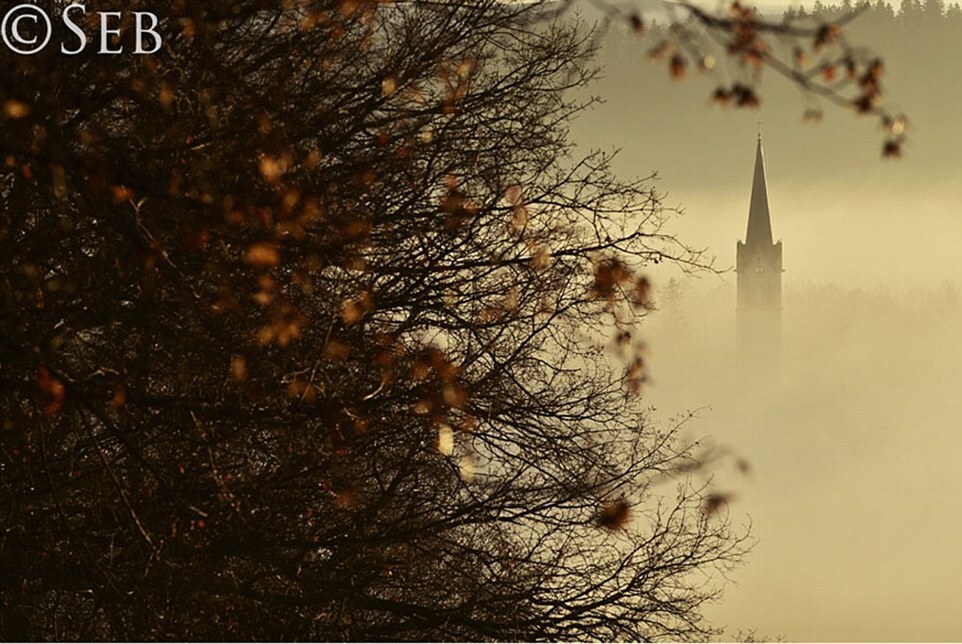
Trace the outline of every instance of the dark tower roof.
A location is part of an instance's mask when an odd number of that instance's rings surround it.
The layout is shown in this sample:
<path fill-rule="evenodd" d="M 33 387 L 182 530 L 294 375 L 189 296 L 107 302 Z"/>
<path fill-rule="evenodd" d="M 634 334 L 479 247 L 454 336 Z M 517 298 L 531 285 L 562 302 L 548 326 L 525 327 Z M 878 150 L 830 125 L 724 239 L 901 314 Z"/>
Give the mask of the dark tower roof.
<path fill-rule="evenodd" d="M 761 136 L 759 134 L 757 147 L 753 183 L 747 232 L 745 244 L 750 247 L 765 245 L 769 246 L 773 244 L 773 239 L 768 201 Z"/>

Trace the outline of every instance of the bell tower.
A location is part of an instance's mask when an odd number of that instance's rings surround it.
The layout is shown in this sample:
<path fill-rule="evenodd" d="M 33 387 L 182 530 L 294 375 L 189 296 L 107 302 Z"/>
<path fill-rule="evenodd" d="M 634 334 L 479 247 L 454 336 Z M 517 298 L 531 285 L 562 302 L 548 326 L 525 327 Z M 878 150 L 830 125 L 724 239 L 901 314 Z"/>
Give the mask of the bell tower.
<path fill-rule="evenodd" d="M 737 278 L 736 349 L 740 373 L 751 371 L 760 375 L 772 374 L 780 365 L 781 349 L 782 241 L 774 242 L 769 208 L 761 134 L 759 133 L 757 145 L 747 231 L 744 242 L 738 241 L 736 266 Z"/>

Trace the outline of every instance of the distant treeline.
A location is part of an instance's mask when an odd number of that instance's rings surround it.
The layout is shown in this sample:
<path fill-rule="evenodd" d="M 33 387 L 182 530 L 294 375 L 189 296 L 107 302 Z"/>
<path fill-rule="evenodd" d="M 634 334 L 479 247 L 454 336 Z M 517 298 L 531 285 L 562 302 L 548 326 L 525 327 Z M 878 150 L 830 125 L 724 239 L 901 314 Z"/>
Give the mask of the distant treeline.
<path fill-rule="evenodd" d="M 859 15 L 846 27 L 854 37 L 870 38 L 873 45 L 888 59 L 894 59 L 904 54 L 946 53 L 946 46 L 958 50 L 962 37 L 962 7 L 959 2 L 946 3 L 942 0 L 904 0 L 897 9 L 884 0 L 854 2 L 846 0 L 838 4 L 825 4 L 818 0 L 812 5 L 799 4 L 798 8 L 789 7 L 782 16 L 787 20 L 811 17 L 817 21 L 833 21 L 842 19 L 855 13 Z M 929 58 L 918 62 L 932 63 L 936 60 Z"/>
<path fill-rule="evenodd" d="M 934 20 L 946 19 L 942 24 L 953 24 L 957 27 L 962 26 L 962 6 L 957 2 L 947 4 L 941 0 L 903 0 L 897 12 L 890 3 L 880 0 L 873 3 L 866 0 L 854 3 L 850 0 L 844 0 L 839 4 L 827 5 L 818 0 L 807 11 L 803 2 L 798 8 L 790 7 L 783 13 L 786 20 L 801 17 L 812 16 L 818 19 L 834 20 L 849 15 L 855 10 L 865 16 L 859 19 L 860 23 L 872 22 L 876 26 L 885 24 L 909 27 L 916 27 Z"/>
<path fill-rule="evenodd" d="M 946 3 L 942 0 L 903 0 L 897 9 L 884 0 L 854 2 L 846 0 L 838 4 L 825 4 L 820 0 L 811 5 L 800 4 L 797 8 L 790 7 L 783 13 L 784 20 L 803 19 L 808 16 L 817 21 L 837 21 L 856 13 L 855 18 L 845 27 L 853 44 L 870 46 L 884 58 L 888 69 L 892 71 L 886 79 L 895 90 L 923 91 L 930 96 L 933 83 L 956 82 L 962 70 L 962 56 L 957 55 L 962 49 L 962 7 L 959 2 Z"/>

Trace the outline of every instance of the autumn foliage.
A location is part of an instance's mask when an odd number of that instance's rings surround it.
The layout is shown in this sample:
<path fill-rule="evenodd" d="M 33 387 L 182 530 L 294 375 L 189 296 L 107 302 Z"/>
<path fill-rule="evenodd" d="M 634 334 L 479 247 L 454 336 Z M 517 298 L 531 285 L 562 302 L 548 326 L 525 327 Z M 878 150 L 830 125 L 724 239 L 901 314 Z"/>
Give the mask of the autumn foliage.
<path fill-rule="evenodd" d="M 822 105 L 829 104 L 875 120 L 882 127 L 882 157 L 899 157 L 907 139 L 908 117 L 886 103 L 885 66 L 883 58 L 871 48 L 850 38 L 849 27 L 872 6 L 865 0 L 855 4 L 850 0 L 830 9 L 817 0 L 812 13 L 789 8 L 779 19 L 765 15 L 752 4 L 734 0 L 718 9 L 708 9 L 697 3 L 679 2 L 666 5 L 671 21 L 647 29 L 641 16 L 617 3 L 601 1 L 609 19 L 627 22 L 633 33 L 655 41 L 647 46 L 647 57 L 659 64 L 666 64 L 670 78 L 684 81 L 692 70 L 715 87 L 710 92 L 710 101 L 716 106 L 749 109 L 758 108 L 764 99 L 763 77 L 780 76 L 797 86 L 808 101 L 815 104 L 802 110 L 804 122 L 813 124 L 821 121 L 824 113 Z"/>
<path fill-rule="evenodd" d="M 577 155 L 565 125 L 584 108 L 564 92 L 591 81 L 592 35 L 550 6 L 482 0 L 435 3 L 211 1 L 137 2 L 163 16 L 165 49 L 153 56 L 77 56 L 66 62 L 54 52 L 0 61 L 0 161 L 0 513 L 0 631 L 11 639 L 628 639 L 707 637 L 699 608 L 719 591 L 714 573 L 739 561 L 745 542 L 727 524 L 727 499 L 688 481 L 699 460 L 672 428 L 653 427 L 642 409 L 646 366 L 637 323 L 653 304 L 644 266 L 661 260 L 699 267 L 701 258 L 661 230 L 667 214 L 647 182 L 614 178 L 606 154 Z M 761 56 L 756 36 L 735 17 L 717 26 L 734 34 L 736 56 Z M 746 103 L 751 97 L 734 87 L 730 98 Z M 878 74 L 858 68 L 870 86 Z"/>

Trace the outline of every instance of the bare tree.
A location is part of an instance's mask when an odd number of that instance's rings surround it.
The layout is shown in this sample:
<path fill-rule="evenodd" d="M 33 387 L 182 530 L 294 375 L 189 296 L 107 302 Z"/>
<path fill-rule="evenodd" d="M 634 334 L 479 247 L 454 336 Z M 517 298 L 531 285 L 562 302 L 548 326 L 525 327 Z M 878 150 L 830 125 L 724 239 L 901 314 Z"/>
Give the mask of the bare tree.
<path fill-rule="evenodd" d="M 385 4 L 370 2 L 138 2 L 136 6 L 163 14 L 164 50 L 152 56 L 42 55 L 3 62 L 0 194 L 0 512 L 0 630 L 12 639 L 610 639 L 703 638 L 712 633 L 699 608 L 719 593 L 720 577 L 745 553 L 745 535 L 729 526 L 724 499 L 683 477 L 700 465 L 698 447 L 647 421 L 638 393 L 646 372 L 635 335 L 650 293 L 640 269 L 661 260 L 698 268 L 701 257 L 660 229 L 667 214 L 648 183 L 613 178 L 606 155 L 573 156 L 565 125 L 589 104 L 572 102 L 564 91 L 589 82 L 592 35 L 577 23 L 546 18 L 545 6 L 489 0 Z M 613 323 L 622 356 L 608 346 Z"/>

